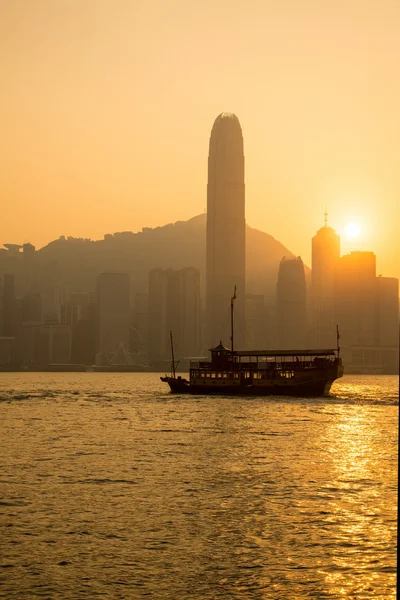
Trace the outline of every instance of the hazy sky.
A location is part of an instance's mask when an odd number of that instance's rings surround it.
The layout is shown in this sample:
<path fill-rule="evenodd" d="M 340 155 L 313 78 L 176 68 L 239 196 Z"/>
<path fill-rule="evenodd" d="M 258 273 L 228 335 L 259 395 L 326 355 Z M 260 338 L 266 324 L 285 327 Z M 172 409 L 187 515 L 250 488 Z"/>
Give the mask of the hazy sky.
<path fill-rule="evenodd" d="M 61 235 L 101 239 L 104 233 L 127 230 L 134 231 L 192 217 L 205 210 L 209 135 L 215 117 L 223 111 L 236 113 L 242 125 L 246 160 L 246 218 L 249 225 L 270 233 L 310 264 L 311 237 L 322 224 L 326 204 L 330 223 L 342 235 L 346 222 L 360 221 L 364 236 L 356 243 L 342 238 L 343 252 L 358 248 L 377 252 L 378 272 L 400 278 L 400 74 L 400 0 L 385 0 L 169 0 L 0 0 L 0 85 L 1 153 L 0 188 L 1 201 L 0 242 L 30 242 L 39 247 Z"/>

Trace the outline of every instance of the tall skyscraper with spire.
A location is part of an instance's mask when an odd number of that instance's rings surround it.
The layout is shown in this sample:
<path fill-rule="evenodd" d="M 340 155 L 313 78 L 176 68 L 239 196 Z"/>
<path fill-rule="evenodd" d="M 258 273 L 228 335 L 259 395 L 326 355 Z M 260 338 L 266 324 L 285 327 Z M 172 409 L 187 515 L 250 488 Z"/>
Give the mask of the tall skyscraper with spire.
<path fill-rule="evenodd" d="M 340 238 L 332 228 L 327 225 L 327 212 L 325 212 L 325 222 L 323 227 L 319 229 L 312 239 L 312 267 L 311 290 L 311 344 L 317 348 L 332 347 L 336 346 L 336 326 L 334 310 L 334 300 L 336 280 L 340 257 Z"/>
<path fill-rule="evenodd" d="M 229 113 L 222 113 L 216 118 L 210 135 L 208 167 L 207 204 L 206 276 L 207 345 L 215 345 L 221 340 L 226 346 L 230 345 L 230 300 L 236 288 L 234 338 L 236 347 L 243 347 L 245 334 L 245 196 L 243 139 L 241 127 L 236 115 Z"/>

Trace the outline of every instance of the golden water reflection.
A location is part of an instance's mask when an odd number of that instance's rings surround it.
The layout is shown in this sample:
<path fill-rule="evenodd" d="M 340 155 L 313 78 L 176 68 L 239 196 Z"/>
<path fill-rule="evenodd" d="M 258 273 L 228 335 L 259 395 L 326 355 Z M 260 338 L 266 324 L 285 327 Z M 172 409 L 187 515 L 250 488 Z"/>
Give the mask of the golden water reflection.
<path fill-rule="evenodd" d="M 0 583 L 0 594 L 10 598 L 62 597 L 68 599 L 100 597 L 138 597 L 240 600 L 255 599 L 282 600 L 306 598 L 359 600 L 369 598 L 390 600 L 395 597 L 397 464 L 397 406 L 382 404 L 386 395 L 381 382 L 366 378 L 370 401 L 366 402 L 356 383 L 346 378 L 333 399 L 284 399 L 192 398 L 173 397 L 159 390 L 156 374 L 94 377 L 89 374 L 53 374 L 49 380 L 15 383 L 13 397 L 3 408 L 6 417 L 2 422 L 3 453 L 0 480 L 4 490 L 4 513 L 12 527 L 4 527 L 2 541 L 7 559 L 7 584 Z M 33 394 L 37 396 L 24 402 L 14 398 Z"/>

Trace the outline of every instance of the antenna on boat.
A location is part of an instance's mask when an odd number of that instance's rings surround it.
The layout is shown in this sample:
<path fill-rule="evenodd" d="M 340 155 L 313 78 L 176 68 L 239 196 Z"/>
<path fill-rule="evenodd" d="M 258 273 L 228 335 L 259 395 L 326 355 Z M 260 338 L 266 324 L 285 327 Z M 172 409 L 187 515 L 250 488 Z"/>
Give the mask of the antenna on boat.
<path fill-rule="evenodd" d="M 231 351 L 233 354 L 234 346 L 234 325 L 233 316 L 234 306 L 234 302 L 236 299 L 236 285 L 235 283 L 234 289 L 234 293 L 232 297 L 231 298 Z"/>
<path fill-rule="evenodd" d="M 175 379 L 175 369 L 174 350 L 173 344 L 172 329 L 170 332 L 171 356 L 171 374 Z"/>
<path fill-rule="evenodd" d="M 340 348 L 339 341 L 340 337 L 338 325 L 336 325 L 336 331 L 337 343 L 337 347 L 338 357 L 340 352 Z"/>

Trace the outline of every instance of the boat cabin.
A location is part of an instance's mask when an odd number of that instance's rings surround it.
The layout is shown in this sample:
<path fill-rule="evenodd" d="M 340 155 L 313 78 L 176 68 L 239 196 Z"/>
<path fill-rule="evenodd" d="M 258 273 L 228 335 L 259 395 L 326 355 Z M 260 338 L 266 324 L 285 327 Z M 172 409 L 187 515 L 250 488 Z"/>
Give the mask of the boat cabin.
<path fill-rule="evenodd" d="M 198 379 L 253 379 L 291 379 L 303 372 L 320 371 L 338 364 L 339 360 L 336 350 L 331 349 L 315 350 L 260 350 L 232 351 L 221 344 L 211 349 L 211 361 L 192 361 L 190 367 L 191 378 Z"/>

